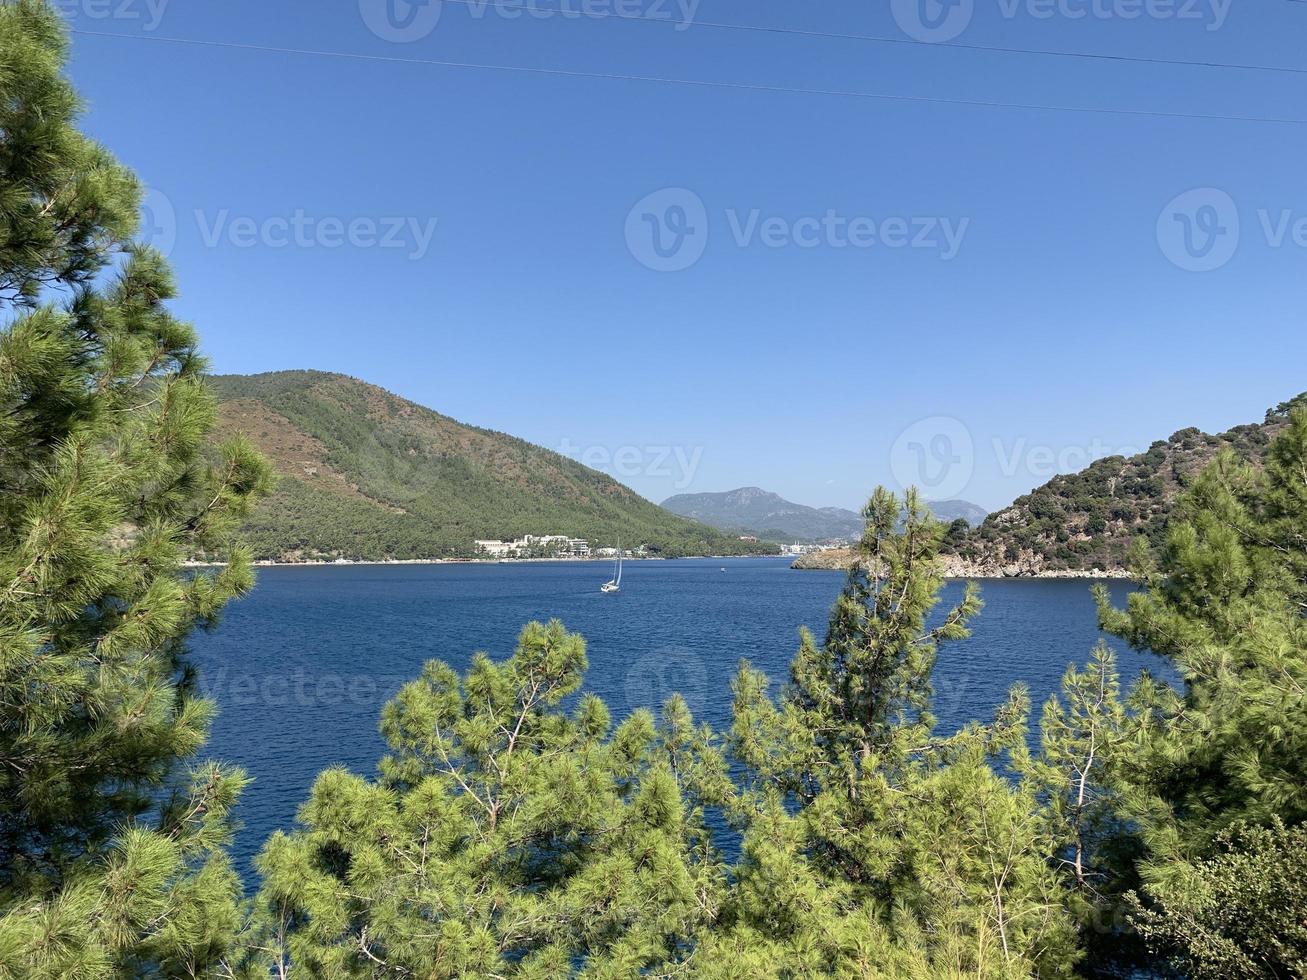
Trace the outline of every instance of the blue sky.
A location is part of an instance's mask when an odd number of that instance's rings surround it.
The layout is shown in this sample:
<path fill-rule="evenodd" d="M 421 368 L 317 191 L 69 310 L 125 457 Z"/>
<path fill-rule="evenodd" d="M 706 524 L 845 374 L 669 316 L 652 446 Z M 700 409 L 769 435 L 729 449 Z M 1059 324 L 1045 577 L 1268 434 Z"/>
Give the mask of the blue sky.
<path fill-rule="evenodd" d="M 1126 109 L 1178 114 L 1307 118 L 1307 3 L 1283 0 L 959 0 L 956 9 L 923 0 L 942 33 L 928 36 L 916 2 L 795 4 L 758 0 L 540 0 L 529 10 L 462 3 L 411 9 L 402 1 L 64 0 L 72 27 L 126 37 L 75 36 L 72 74 L 88 103 L 87 125 L 151 186 L 152 235 L 169 249 L 184 294 L 176 308 L 200 327 L 216 371 L 247 372 L 306 367 L 351 373 L 467 422 L 510 432 L 607 470 L 648 497 L 757 484 L 807 504 L 857 506 L 876 483 L 923 482 L 932 496 L 961 496 L 992 508 L 1093 456 L 1137 449 L 1188 424 L 1219 432 L 1306 388 L 1307 125 L 996 108 L 435 66 L 442 61 L 961 100 Z M 960 44 L 1291 67 L 1297 72 L 1265 72 L 1027 55 L 942 46 L 714 29 L 707 21 L 904 39 L 943 35 Z M 377 61 L 172 43 L 162 37 L 372 55 Z M 691 26 L 617 19 L 614 10 Z"/>

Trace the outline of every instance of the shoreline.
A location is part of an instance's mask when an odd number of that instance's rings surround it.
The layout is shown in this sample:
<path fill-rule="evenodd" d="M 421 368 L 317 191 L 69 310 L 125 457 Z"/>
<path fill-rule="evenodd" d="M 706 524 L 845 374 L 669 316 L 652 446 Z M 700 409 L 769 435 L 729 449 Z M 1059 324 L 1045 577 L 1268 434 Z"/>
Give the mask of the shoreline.
<path fill-rule="evenodd" d="M 1040 567 L 1029 560 L 1003 565 L 992 562 L 978 562 L 961 558 L 955 555 L 942 555 L 942 578 L 953 580 L 1002 580 L 1025 579 L 1098 580 L 1132 580 L 1130 573 L 1124 568 L 1052 569 Z M 850 549 L 829 549 L 802 556 L 793 563 L 792 568 L 801 571 L 847 571 L 863 560 Z"/>
<path fill-rule="evenodd" d="M 281 561 L 264 559 L 253 561 L 254 567 L 343 567 L 366 566 L 441 565 L 517 565 L 567 563 L 605 564 L 613 561 L 611 557 L 593 558 L 570 558 L 557 558 L 494 559 L 490 558 L 448 559 L 440 558 L 361 560 L 344 559 L 326 560 Z M 648 556 L 624 558 L 625 562 L 689 560 L 780 559 L 788 557 L 781 555 L 702 555 L 670 558 Z M 225 567 L 226 562 L 188 560 L 182 563 L 185 568 Z"/>
<path fill-rule="evenodd" d="M 429 559 L 345 560 L 318 560 L 288 561 L 258 560 L 252 564 L 257 568 L 416 566 L 433 565 L 525 565 L 567 563 L 601 564 L 612 560 L 603 558 L 457 559 Z M 1131 581 L 1133 577 L 1123 570 L 1093 570 L 1025 571 L 1015 574 L 991 571 L 981 573 L 959 574 L 957 569 L 949 569 L 943 577 L 950 581 L 1052 580 Z M 794 562 L 790 555 L 706 555 L 675 558 L 647 557 L 624 559 L 629 562 L 693 560 L 710 561 L 742 559 L 790 559 L 790 569 L 798 571 L 826 571 L 847 572 L 848 568 L 834 565 L 824 567 L 804 566 Z M 188 560 L 182 564 L 187 568 L 208 568 L 225 567 L 225 562 Z"/>

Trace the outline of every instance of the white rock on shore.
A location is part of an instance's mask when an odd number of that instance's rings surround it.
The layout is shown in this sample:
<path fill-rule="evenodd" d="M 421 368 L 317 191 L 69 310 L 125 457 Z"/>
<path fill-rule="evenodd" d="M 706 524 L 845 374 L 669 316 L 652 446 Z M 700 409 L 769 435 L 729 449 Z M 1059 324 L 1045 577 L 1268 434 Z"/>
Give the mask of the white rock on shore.
<path fill-rule="evenodd" d="M 945 578 L 1075 578 L 1079 579 L 1116 578 L 1129 578 L 1128 573 L 1123 569 L 1054 570 L 1044 568 L 1041 559 L 1024 553 L 1016 562 L 1003 564 L 971 561 L 958 556 L 946 555 L 941 557 Z M 796 569 L 817 570 L 849 570 L 856 560 L 855 550 L 848 548 L 836 548 L 812 552 L 797 559 L 791 567 Z"/>

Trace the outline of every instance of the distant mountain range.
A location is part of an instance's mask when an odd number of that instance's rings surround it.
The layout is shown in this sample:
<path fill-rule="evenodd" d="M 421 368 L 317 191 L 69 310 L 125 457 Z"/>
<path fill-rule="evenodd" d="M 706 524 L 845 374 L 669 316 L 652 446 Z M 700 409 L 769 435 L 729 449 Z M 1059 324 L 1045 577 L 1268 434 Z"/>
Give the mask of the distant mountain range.
<path fill-rule="evenodd" d="M 656 555 L 738 554 L 771 550 L 665 511 L 609 477 L 564 456 L 502 433 L 466 425 L 370 384 L 345 376 L 314 371 L 290 371 L 248 376 L 216 376 L 211 379 L 220 397 L 219 435 L 244 433 L 270 458 L 281 479 L 277 492 L 259 508 L 245 530 L 259 558 L 280 560 L 345 559 L 365 560 L 464 557 L 474 555 L 474 539 L 511 539 L 527 534 L 559 534 L 588 539 L 593 546 L 646 546 Z"/>
<path fill-rule="evenodd" d="M 863 530 L 863 519 L 856 511 L 837 507 L 816 508 L 791 502 L 774 493 L 755 487 L 747 487 L 725 492 L 680 494 L 665 500 L 662 505 L 665 509 L 726 531 L 756 536 L 764 540 L 783 542 L 796 541 L 807 542 L 859 538 Z M 952 521 L 959 517 L 972 524 L 983 520 L 987 512 L 982 508 L 966 501 L 953 500 L 931 503 L 931 509 L 941 520 Z"/>

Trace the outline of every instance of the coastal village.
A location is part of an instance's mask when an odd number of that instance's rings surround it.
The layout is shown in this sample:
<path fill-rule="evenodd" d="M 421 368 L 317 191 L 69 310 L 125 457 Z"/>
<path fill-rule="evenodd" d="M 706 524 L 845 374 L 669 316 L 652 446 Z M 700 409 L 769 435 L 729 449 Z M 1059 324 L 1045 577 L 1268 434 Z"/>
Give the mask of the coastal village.
<path fill-rule="evenodd" d="M 478 539 L 473 542 L 478 556 L 503 560 L 552 558 L 567 559 L 616 558 L 619 550 L 615 547 L 592 548 L 588 540 L 564 535 L 533 535 L 529 534 L 515 540 Z M 623 554 L 628 557 L 644 557 L 646 550 L 643 545 L 634 551 L 627 549 Z"/>
<path fill-rule="evenodd" d="M 617 547 L 592 547 L 588 540 L 564 535 L 553 534 L 543 535 L 528 534 L 514 540 L 477 539 L 473 542 L 476 555 L 480 557 L 501 560 L 554 558 L 564 559 L 615 558 L 618 553 Z M 818 543 L 803 543 L 783 544 L 779 546 L 781 555 L 797 558 L 812 553 L 848 546 L 848 542 L 840 540 Z M 635 549 L 625 549 L 622 556 L 630 558 L 646 557 L 647 548 L 643 545 Z M 740 541 L 757 542 L 757 537 L 741 535 Z"/>

